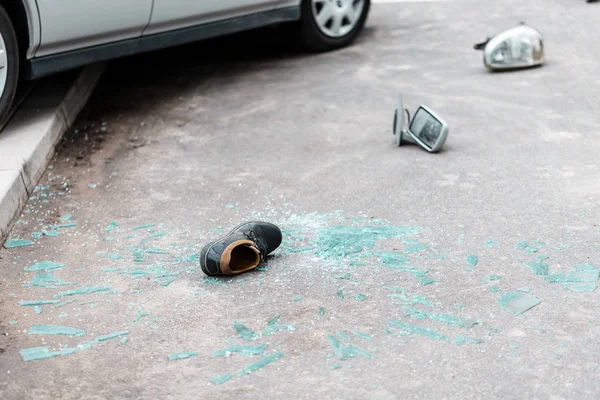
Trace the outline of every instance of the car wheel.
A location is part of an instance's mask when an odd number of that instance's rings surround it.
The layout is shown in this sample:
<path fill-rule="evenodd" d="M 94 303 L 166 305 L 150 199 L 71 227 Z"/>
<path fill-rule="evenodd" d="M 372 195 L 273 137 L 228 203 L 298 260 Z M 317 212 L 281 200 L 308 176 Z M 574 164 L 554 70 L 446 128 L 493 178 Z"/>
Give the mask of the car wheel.
<path fill-rule="evenodd" d="M 370 9 L 370 0 L 303 0 L 301 7 L 302 16 L 300 20 L 302 41 L 307 48 L 314 51 L 326 51 L 338 49 L 347 46 L 353 42 L 364 26 Z"/>
<path fill-rule="evenodd" d="M 16 34 L 10 19 L 4 8 L 0 4 L 0 125 L 4 123 L 10 112 L 16 92 L 19 78 L 19 54 Z"/>

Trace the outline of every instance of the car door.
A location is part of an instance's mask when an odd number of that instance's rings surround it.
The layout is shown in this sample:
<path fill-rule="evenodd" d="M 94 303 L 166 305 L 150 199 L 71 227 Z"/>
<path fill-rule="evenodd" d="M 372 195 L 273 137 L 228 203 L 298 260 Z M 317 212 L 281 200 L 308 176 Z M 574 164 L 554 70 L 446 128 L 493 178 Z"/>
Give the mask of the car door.
<path fill-rule="evenodd" d="M 287 5 L 293 4 L 295 0 L 155 0 L 151 22 L 144 34 L 145 35 L 183 28 L 191 26 L 259 12 Z"/>
<path fill-rule="evenodd" d="M 152 9 L 153 0 L 36 0 L 40 18 L 41 32 L 40 45 L 36 53 L 36 57 L 49 55 L 77 49 L 141 36 L 149 22 Z"/>

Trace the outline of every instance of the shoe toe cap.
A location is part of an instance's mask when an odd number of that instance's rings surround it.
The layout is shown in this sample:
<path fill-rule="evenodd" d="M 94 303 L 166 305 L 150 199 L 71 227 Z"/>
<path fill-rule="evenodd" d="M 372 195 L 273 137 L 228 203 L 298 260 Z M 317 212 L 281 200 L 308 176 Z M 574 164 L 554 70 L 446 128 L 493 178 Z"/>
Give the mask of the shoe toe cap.
<path fill-rule="evenodd" d="M 279 227 L 273 224 L 265 222 L 261 224 L 262 235 L 266 244 L 268 248 L 268 253 L 272 252 L 279 247 L 282 241 L 282 233 Z"/>

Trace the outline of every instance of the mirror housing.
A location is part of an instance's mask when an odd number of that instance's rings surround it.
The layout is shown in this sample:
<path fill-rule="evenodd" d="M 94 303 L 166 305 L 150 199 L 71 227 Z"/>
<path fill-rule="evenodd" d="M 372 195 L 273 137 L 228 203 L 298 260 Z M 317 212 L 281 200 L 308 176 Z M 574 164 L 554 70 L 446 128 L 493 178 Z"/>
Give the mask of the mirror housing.
<path fill-rule="evenodd" d="M 449 131 L 447 123 L 438 116 L 435 112 L 423 105 L 419 107 L 411 120 L 408 110 L 404 109 L 402 96 L 400 94 L 398 103 L 394 115 L 393 133 L 396 145 L 401 146 L 406 143 L 416 144 L 425 150 L 431 153 L 436 153 L 440 151 L 444 145 Z M 404 129 L 405 120 L 404 116 L 406 112 L 408 119 L 408 128 Z"/>
<path fill-rule="evenodd" d="M 400 146 L 407 140 L 403 137 L 404 125 L 405 125 L 404 116 L 405 110 L 403 106 L 403 101 L 402 96 L 399 96 L 398 104 L 395 110 L 394 116 L 393 129 L 393 133 L 395 140 L 396 146 Z"/>
<path fill-rule="evenodd" d="M 492 71 L 518 69 L 529 68 L 544 64 L 544 45 L 542 36 L 539 31 L 522 23 L 522 24 L 502 32 L 485 42 L 477 44 L 473 47 L 477 50 L 483 50 L 484 54 L 483 57 L 484 65 Z"/>

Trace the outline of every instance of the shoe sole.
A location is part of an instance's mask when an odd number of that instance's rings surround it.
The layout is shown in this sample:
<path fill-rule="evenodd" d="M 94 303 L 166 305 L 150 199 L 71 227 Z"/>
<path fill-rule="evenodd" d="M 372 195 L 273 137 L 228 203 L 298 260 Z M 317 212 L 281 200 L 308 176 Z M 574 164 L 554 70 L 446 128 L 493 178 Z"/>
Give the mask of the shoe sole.
<path fill-rule="evenodd" d="M 205 270 L 204 266 L 206 265 L 207 257 L 209 252 L 216 243 L 225 239 L 229 237 L 235 233 L 239 229 L 243 226 L 249 224 L 263 222 L 261 221 L 249 221 L 240 224 L 233 228 L 229 233 L 224 236 L 213 241 L 209 242 L 205 248 L 207 250 L 203 250 L 204 254 L 203 259 L 204 262 L 200 262 L 201 269 L 206 275 L 211 276 L 216 276 L 223 275 L 220 271 L 216 274 L 212 274 Z M 201 257 L 202 260 L 202 254 Z"/>

